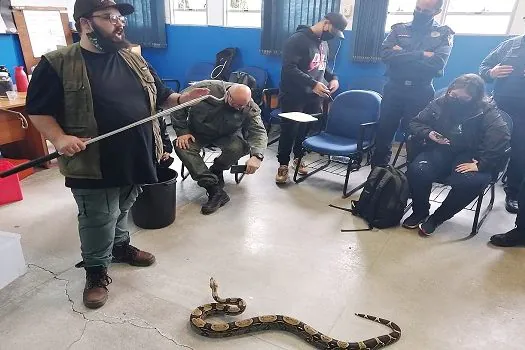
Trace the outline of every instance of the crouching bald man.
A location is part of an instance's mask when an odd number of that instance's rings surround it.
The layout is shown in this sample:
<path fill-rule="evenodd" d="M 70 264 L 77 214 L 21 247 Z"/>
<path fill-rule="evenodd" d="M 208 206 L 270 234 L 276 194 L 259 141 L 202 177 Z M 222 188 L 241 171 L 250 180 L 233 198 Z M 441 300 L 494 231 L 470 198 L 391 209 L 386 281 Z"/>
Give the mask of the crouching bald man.
<path fill-rule="evenodd" d="M 172 116 L 172 124 L 177 136 L 174 142 L 176 153 L 195 181 L 202 187 L 206 189 L 209 199 L 202 207 L 201 212 L 206 215 L 213 213 L 228 202 L 230 198 L 224 190 L 224 183 L 223 172 L 238 163 L 239 159 L 247 154 L 251 156 L 246 163 L 246 174 L 254 174 L 259 168 L 263 159 L 268 140 L 266 131 L 261 118 L 261 110 L 251 97 L 251 90 L 245 85 L 215 80 L 206 80 L 195 84 L 183 91 L 188 94 L 192 89 L 205 88 L 209 89 L 210 94 L 218 98 L 224 97 L 224 101 L 205 100 L 194 106 L 187 109 L 175 112 Z M 201 149 L 210 145 L 220 148 L 222 152 L 220 156 L 215 159 L 213 164 L 209 169 L 200 154 Z"/>

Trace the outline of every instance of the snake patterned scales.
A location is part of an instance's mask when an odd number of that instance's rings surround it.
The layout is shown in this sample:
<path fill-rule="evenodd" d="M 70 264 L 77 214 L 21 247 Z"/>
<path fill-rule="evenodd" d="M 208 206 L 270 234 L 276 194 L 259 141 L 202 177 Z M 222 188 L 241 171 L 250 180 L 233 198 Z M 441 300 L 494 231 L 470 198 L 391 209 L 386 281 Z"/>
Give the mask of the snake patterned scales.
<path fill-rule="evenodd" d="M 398 325 L 388 320 L 363 314 L 355 315 L 387 326 L 393 331 L 388 334 L 357 342 L 347 342 L 334 339 L 323 334 L 306 324 L 291 317 L 280 315 L 265 315 L 228 323 L 223 322 L 217 323 L 206 322 L 205 319 L 210 316 L 224 314 L 233 316 L 243 313 L 247 307 L 244 300 L 240 298 L 220 298 L 217 293 L 218 285 L 212 277 L 210 283 L 213 298 L 216 302 L 197 307 L 190 315 L 190 323 L 193 330 L 203 336 L 214 338 L 221 338 L 241 335 L 253 332 L 271 330 L 280 330 L 292 333 L 319 349 L 339 350 L 348 349 L 362 349 L 369 350 L 382 348 L 392 344 L 399 340 L 401 336 L 401 330 Z"/>

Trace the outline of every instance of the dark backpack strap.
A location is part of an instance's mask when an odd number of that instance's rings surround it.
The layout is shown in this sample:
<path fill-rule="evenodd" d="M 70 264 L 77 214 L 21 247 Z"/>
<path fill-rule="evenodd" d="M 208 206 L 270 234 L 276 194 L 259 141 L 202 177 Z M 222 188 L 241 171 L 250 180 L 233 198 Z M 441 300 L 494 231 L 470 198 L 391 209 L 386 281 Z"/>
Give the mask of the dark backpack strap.
<path fill-rule="evenodd" d="M 351 201 L 351 208 L 346 208 L 333 205 L 329 205 L 329 207 L 330 207 L 348 212 L 352 213 L 353 215 L 355 212 L 355 207 L 356 201 Z M 373 230 L 373 226 L 369 223 L 367 222 L 368 226 L 368 229 L 358 229 L 348 230 L 341 229 L 341 232 L 356 232 L 371 231 Z"/>

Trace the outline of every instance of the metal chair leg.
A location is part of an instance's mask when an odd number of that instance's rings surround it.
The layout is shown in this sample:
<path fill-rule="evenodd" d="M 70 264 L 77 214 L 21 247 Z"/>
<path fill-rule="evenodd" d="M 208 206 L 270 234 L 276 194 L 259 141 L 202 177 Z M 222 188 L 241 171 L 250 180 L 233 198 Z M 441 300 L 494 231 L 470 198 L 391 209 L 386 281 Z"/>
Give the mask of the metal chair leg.
<path fill-rule="evenodd" d="M 491 211 L 492 211 L 495 200 L 495 184 L 490 184 L 490 189 L 491 197 L 488 205 L 481 214 L 481 209 L 483 198 L 484 200 L 485 190 L 480 194 L 477 205 L 473 224 L 471 234 L 470 236 L 473 237 L 478 234 L 481 227 Z"/>
<path fill-rule="evenodd" d="M 183 163 L 181 166 L 181 173 L 180 171 L 181 175 L 182 181 L 186 180 L 189 175 L 190 175 L 189 172 L 185 173 L 185 167 Z"/>
<path fill-rule="evenodd" d="M 351 192 L 347 192 L 349 179 L 350 175 L 352 171 L 352 163 L 350 160 L 348 163 L 347 170 L 345 178 L 345 181 L 343 189 L 343 198 L 345 198 L 345 199 L 351 196 Z"/>
<path fill-rule="evenodd" d="M 406 136 L 401 143 L 399 147 L 394 158 L 392 165 L 393 166 L 395 167 L 396 164 L 398 159 L 400 156 L 401 151 L 403 147 L 406 143 Z"/>
<path fill-rule="evenodd" d="M 297 182 L 297 184 L 302 182 L 311 176 L 323 170 L 331 164 L 331 160 L 329 156 L 326 164 L 313 171 L 308 173 L 307 175 L 302 175 L 299 179 L 298 176 L 298 172 L 299 166 L 296 166 L 293 179 L 296 184 Z M 298 164 L 301 164 L 301 162 L 304 156 L 300 156 L 298 160 Z"/>

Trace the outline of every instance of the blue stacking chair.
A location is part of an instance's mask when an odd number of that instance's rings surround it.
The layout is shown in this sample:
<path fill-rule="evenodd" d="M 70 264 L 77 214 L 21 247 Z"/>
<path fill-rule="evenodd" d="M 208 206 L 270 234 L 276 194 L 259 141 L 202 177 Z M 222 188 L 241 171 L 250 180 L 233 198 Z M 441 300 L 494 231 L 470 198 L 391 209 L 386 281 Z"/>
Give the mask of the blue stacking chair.
<path fill-rule="evenodd" d="M 333 157 L 349 157 L 343 190 L 343 197 L 346 198 L 351 194 L 347 192 L 350 173 L 360 169 L 364 155 L 369 154 L 374 145 L 376 128 L 378 123 L 382 96 L 377 92 L 365 90 L 351 90 L 340 94 L 335 99 L 328 113 L 325 129 L 318 134 L 307 138 L 303 143 L 303 150 L 307 152 L 314 152 L 324 156 L 328 156 L 328 162 L 306 175 L 298 178 L 298 166 L 295 170 L 294 181 L 299 183 L 330 165 Z M 301 156 L 299 163 L 303 160 Z"/>
<path fill-rule="evenodd" d="M 247 73 L 253 77 L 256 81 L 257 85 L 257 89 L 260 89 L 261 91 L 266 88 L 267 83 L 268 79 L 268 75 L 267 71 L 259 67 L 253 66 L 247 66 L 237 70 L 240 71 Z"/>
<path fill-rule="evenodd" d="M 270 134 L 272 125 L 275 123 L 277 124 L 280 123 L 281 118 L 279 115 L 283 111 L 280 107 L 278 95 L 279 95 L 279 88 L 269 88 L 263 90 L 262 118 L 266 128 L 268 136 Z M 276 143 L 279 139 L 279 137 L 275 137 L 277 138 L 268 141 L 268 146 Z"/>
<path fill-rule="evenodd" d="M 186 86 L 191 85 L 191 83 L 212 79 L 211 74 L 215 66 L 212 63 L 200 62 L 195 64 L 187 71 L 186 76 Z"/>

